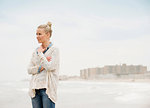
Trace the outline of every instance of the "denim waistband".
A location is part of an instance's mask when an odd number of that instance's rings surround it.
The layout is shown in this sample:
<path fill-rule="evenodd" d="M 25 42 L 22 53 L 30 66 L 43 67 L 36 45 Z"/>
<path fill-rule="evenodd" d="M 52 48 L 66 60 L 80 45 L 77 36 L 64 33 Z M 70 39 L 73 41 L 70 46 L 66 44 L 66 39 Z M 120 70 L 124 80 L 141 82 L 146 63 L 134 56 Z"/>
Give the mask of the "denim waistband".
<path fill-rule="evenodd" d="M 35 89 L 35 91 L 46 90 L 46 88 L 41 88 L 39 89 Z"/>

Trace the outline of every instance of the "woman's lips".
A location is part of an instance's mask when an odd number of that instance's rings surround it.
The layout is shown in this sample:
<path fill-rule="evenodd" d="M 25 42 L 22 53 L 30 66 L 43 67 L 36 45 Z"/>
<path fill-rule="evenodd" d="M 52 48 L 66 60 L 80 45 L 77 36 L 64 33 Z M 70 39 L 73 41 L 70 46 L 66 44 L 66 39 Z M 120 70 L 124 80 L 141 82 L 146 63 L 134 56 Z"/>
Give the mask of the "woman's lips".
<path fill-rule="evenodd" d="M 37 38 L 38 42 L 39 41 L 41 40 Z"/>

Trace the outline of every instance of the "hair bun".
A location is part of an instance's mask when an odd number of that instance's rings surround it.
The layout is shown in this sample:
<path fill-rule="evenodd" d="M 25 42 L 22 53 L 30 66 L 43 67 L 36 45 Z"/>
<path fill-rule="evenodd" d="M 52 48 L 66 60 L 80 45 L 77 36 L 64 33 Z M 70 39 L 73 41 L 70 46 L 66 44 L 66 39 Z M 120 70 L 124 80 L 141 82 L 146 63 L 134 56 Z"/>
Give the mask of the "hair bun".
<path fill-rule="evenodd" d="M 51 28 L 52 23 L 50 22 L 48 22 L 47 25 Z"/>

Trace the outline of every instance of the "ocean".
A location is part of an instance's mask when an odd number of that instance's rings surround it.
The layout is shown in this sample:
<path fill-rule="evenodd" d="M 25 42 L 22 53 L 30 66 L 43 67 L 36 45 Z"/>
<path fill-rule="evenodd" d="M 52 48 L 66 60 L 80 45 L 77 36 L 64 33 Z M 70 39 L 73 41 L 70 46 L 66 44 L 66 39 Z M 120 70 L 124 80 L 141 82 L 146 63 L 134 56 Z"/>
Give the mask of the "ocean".
<path fill-rule="evenodd" d="M 150 83 L 148 82 L 113 82 L 109 81 L 105 82 L 95 81 L 59 81 L 58 90 L 58 99 L 56 104 L 56 108 L 150 108 Z M 32 108 L 31 100 L 28 94 L 28 90 L 29 82 L 27 81 L 16 81 L 8 82 L 10 81 L 6 82 L 0 82 L 0 108 Z"/>

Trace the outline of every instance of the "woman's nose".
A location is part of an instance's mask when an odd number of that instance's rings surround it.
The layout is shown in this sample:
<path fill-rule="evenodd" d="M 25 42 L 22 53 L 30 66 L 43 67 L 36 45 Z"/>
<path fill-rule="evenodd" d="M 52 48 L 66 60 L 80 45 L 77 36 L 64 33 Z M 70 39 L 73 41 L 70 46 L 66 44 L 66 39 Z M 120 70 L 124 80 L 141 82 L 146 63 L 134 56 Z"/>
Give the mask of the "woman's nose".
<path fill-rule="evenodd" d="M 36 38 L 39 39 L 39 35 L 37 35 Z"/>
<path fill-rule="evenodd" d="M 41 36 L 37 35 L 36 35 L 37 38 Z"/>

